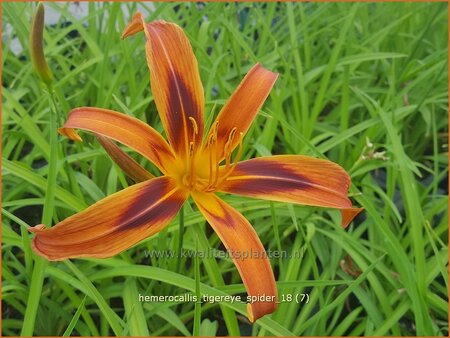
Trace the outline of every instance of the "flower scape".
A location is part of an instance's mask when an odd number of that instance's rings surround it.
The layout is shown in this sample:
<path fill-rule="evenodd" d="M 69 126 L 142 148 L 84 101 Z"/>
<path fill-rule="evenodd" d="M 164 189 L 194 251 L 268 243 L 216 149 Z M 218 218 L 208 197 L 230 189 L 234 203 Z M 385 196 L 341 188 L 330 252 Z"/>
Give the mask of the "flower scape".
<path fill-rule="evenodd" d="M 105 258 L 116 255 L 144 239 L 157 233 L 169 224 L 190 196 L 228 250 L 241 252 L 250 251 L 255 254 L 243 260 L 233 259 L 249 296 L 264 300 L 247 303 L 247 315 L 251 323 L 277 308 L 277 288 L 269 260 L 255 230 L 242 214 L 220 198 L 217 192 L 234 194 L 267 200 L 339 209 L 342 215 L 342 226 L 346 227 L 362 209 L 353 207 L 347 195 L 351 181 L 347 173 L 338 165 L 327 160 L 298 155 L 278 155 L 240 161 L 243 138 L 270 92 L 278 75 L 256 64 L 250 70 L 221 110 L 208 132 L 204 131 L 204 94 L 196 60 L 190 44 L 182 29 L 175 24 L 162 21 L 145 23 L 141 14 L 137 13 L 125 29 L 122 39 L 143 31 L 146 37 L 146 57 L 150 73 L 151 89 L 168 141 L 154 129 L 142 121 L 119 112 L 91 107 L 80 107 L 71 111 L 66 122 L 59 132 L 72 140 L 83 141 L 74 129 L 92 132 L 109 154 L 128 175 L 138 183 L 109 196 L 50 228 L 41 224 L 29 229 L 35 234 L 32 243 L 34 251 L 49 260 L 85 257 Z M 148 159 L 158 167 L 163 175 L 154 177 L 112 142 L 122 143 Z"/>

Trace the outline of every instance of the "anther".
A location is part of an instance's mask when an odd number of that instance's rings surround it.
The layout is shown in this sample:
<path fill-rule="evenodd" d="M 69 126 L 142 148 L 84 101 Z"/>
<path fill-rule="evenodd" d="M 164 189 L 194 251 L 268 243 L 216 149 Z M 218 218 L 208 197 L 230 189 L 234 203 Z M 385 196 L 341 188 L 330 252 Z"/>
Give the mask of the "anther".
<path fill-rule="evenodd" d="M 196 121 L 193 117 L 189 116 L 189 120 L 191 121 L 193 127 L 194 135 L 197 135 L 198 133 L 198 126 Z"/>
<path fill-rule="evenodd" d="M 195 146 L 196 135 L 198 134 L 198 127 L 197 123 L 194 118 L 189 116 L 190 117 L 188 117 L 192 125 L 193 130 L 192 139 L 192 143 L 193 141 Z M 189 152 L 191 152 L 191 149 L 189 149 Z"/>
<path fill-rule="evenodd" d="M 218 136 L 218 132 L 219 122 L 218 119 L 214 124 L 212 131 L 212 134 L 209 136 L 213 136 L 212 137 L 213 142 L 210 145 L 212 146 L 213 143 L 217 141 Z"/>
<path fill-rule="evenodd" d="M 229 142 L 231 143 L 233 141 L 235 134 L 237 130 L 237 127 L 234 127 L 231 131 L 229 135 L 229 137 L 227 143 Z"/>

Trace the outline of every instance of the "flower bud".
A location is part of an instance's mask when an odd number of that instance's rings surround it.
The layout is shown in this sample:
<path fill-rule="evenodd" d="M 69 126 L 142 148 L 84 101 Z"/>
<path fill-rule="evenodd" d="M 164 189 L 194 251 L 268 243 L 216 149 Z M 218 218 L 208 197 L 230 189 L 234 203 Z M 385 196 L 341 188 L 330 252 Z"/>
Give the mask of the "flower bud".
<path fill-rule="evenodd" d="M 52 73 L 48 66 L 44 56 L 43 43 L 44 17 L 45 13 L 43 4 L 39 3 L 36 11 L 33 17 L 31 31 L 30 35 L 31 57 L 33 67 L 36 72 L 43 82 L 48 86 L 50 86 L 52 79 Z"/>

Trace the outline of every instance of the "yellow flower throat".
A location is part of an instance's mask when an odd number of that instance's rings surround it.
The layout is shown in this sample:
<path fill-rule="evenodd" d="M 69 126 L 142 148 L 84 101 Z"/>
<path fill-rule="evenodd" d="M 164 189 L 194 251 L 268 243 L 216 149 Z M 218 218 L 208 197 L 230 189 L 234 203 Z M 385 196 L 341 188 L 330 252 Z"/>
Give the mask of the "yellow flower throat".
<path fill-rule="evenodd" d="M 239 133 L 239 146 L 236 154 L 232 160 L 233 145 L 237 131 L 237 127 L 235 127 L 229 132 L 227 141 L 223 150 L 223 157 L 219 158 L 221 152 L 219 148 L 218 139 L 218 134 L 219 120 L 212 126 L 212 130 L 203 146 L 199 147 L 195 144 L 198 133 L 198 127 L 194 118 L 189 117 L 192 127 L 192 138 L 187 144 L 187 155 L 180 163 L 181 167 L 178 171 L 178 182 L 185 189 L 191 191 L 212 192 L 216 190 L 218 186 L 230 176 L 241 156 L 242 152 L 242 146 L 243 132 Z M 225 166 L 220 166 L 221 162 L 225 160 Z"/>

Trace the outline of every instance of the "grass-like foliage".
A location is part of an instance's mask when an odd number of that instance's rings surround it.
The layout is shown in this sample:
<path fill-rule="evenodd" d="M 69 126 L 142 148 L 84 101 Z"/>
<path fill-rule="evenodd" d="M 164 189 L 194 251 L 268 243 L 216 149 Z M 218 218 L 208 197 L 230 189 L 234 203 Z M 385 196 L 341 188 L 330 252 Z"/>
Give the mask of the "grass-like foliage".
<path fill-rule="evenodd" d="M 121 31 L 138 7 L 136 3 L 82 3 L 79 7 L 65 3 L 46 3 L 47 15 L 52 12 L 56 20 L 45 27 L 45 55 L 54 77 L 55 104 L 32 70 L 29 47 L 29 30 L 34 5 L 27 3 L 2 3 L 3 16 L 2 77 L 2 335 L 215 335 L 396 335 L 448 335 L 448 188 L 447 3 L 148 3 L 138 5 L 147 22 L 161 18 L 183 26 L 199 61 L 201 79 L 205 87 L 207 123 L 211 121 L 247 71 L 257 62 L 281 75 L 243 143 L 243 159 L 272 154 L 301 154 L 327 158 L 343 166 L 352 176 L 351 195 L 355 204 L 365 208 L 348 229 L 341 228 L 338 211 L 255 200 L 223 195 L 225 200 L 239 209 L 254 226 L 266 250 L 279 251 L 283 257 L 271 257 L 281 302 L 276 312 L 250 325 L 245 316 L 245 303 L 141 302 L 138 295 L 245 295 L 245 290 L 233 261 L 226 257 L 170 257 L 167 253 L 178 250 L 180 217 L 175 219 L 165 230 L 111 259 L 78 259 L 49 263 L 33 253 L 27 228 L 40 223 L 46 212 L 54 224 L 102 198 L 132 184 L 93 137 L 83 132 L 84 143 L 74 143 L 58 135 L 55 188 L 48 190 L 50 140 L 57 131 L 51 127 L 52 108 L 56 110 L 57 125 L 61 127 L 68 111 L 79 106 L 94 106 L 116 110 L 142 119 L 161 132 L 162 127 L 150 90 L 143 35 L 120 41 Z M 184 207 L 183 253 L 225 250 L 217 236 L 192 204 Z M 158 172 L 149 162 L 123 148 L 153 174 Z M 295 296 L 307 293 L 308 302 Z M 46 201 L 54 205 L 43 211 Z M 290 294 L 299 301 L 287 301 Z"/>

